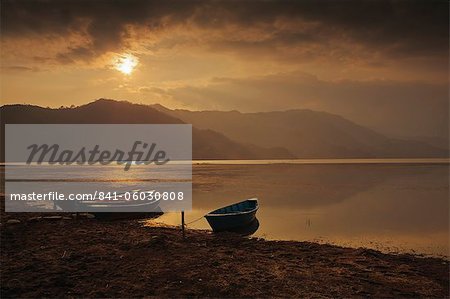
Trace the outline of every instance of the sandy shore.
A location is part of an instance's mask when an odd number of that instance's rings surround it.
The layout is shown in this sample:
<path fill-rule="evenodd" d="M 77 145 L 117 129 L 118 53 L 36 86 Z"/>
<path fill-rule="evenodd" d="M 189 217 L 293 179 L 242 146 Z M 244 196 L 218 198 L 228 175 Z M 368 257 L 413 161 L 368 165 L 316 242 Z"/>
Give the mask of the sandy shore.
<path fill-rule="evenodd" d="M 270 296 L 293 297 L 341 297 L 373 295 L 379 297 L 449 297 L 449 262 L 441 259 L 421 257 L 403 254 L 398 255 L 386 254 L 366 249 L 355 249 L 304 242 L 272 241 L 250 238 L 244 238 L 231 234 L 214 234 L 203 231 L 188 230 L 186 239 L 182 238 L 180 231 L 174 228 L 146 227 L 138 220 L 102 221 L 95 219 L 30 219 L 31 214 L 3 214 L 1 222 L 1 294 L 3 298 L 16 297 L 147 297 L 151 296 L 172 297 L 190 296 L 199 297 L 265 297 Z M 18 219 L 21 223 L 12 223 L 7 220 Z"/>

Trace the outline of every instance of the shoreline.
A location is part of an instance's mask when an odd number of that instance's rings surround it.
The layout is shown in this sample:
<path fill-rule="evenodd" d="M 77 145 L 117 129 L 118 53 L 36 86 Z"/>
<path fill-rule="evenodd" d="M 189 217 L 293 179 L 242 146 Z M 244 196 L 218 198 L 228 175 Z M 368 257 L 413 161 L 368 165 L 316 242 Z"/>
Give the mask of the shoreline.
<path fill-rule="evenodd" d="M 388 297 L 449 297 L 449 261 L 441 258 L 404 254 L 388 254 L 365 248 L 346 248 L 333 245 L 293 241 L 276 241 L 257 238 L 246 238 L 230 233 L 215 234 L 202 230 L 186 229 L 186 239 L 182 238 L 180 230 L 172 227 L 146 226 L 139 220 L 102 221 L 86 218 L 73 219 L 66 214 L 38 214 L 49 218 L 38 218 L 31 213 L 1 213 L 1 248 L 2 265 L 1 272 L 2 297 L 125 297 L 146 297 L 150 296 L 163 297 L 247 297 L 251 296 L 312 297 L 322 296 L 335 297 L 367 296 Z M 21 223 L 7 223 L 13 219 Z"/>
<path fill-rule="evenodd" d="M 178 161 L 168 161 L 167 164 L 204 165 L 250 165 L 285 164 L 316 165 L 385 165 L 423 165 L 450 165 L 450 157 L 439 157 L 425 158 L 427 157 L 405 158 L 400 157 L 398 158 L 306 158 L 284 159 L 202 159 L 198 159 Z M 13 166 L 21 166 L 25 164 L 33 166 L 40 166 L 42 165 L 35 162 L 29 164 L 22 162 L 14 162 L 10 163 L 0 162 L 0 167 L 4 167 L 8 165 Z M 118 165 L 109 165 L 113 167 L 122 165 L 116 164 Z M 108 165 L 102 165 L 103 167 Z"/>
<path fill-rule="evenodd" d="M 303 158 L 291 159 L 262 159 L 248 160 L 232 159 L 192 160 L 192 165 L 250 165 L 285 164 L 314 165 L 428 165 L 450 165 L 450 157 L 441 157 L 439 158 L 315 158 L 307 159 Z"/>
<path fill-rule="evenodd" d="M 258 235 L 258 229 L 256 232 L 244 237 L 265 239 L 267 241 L 276 241 L 299 242 L 306 242 L 315 243 L 321 245 L 328 245 L 353 249 L 361 248 L 378 251 L 384 254 L 390 254 L 394 255 L 405 254 L 409 254 L 417 257 L 432 258 L 438 258 L 450 262 L 450 252 L 445 254 L 429 251 L 428 253 L 426 250 L 422 251 L 411 248 L 386 245 L 382 242 L 370 242 L 374 246 L 366 245 L 360 245 L 358 241 L 352 242 L 341 242 L 341 243 L 328 239 L 325 237 L 321 238 L 298 240 L 296 239 L 267 236 L 266 234 Z M 144 225 L 151 227 L 158 227 L 176 229 L 180 229 L 181 225 L 170 224 L 159 220 L 159 216 L 146 221 L 149 223 Z M 210 228 L 200 227 L 193 227 L 187 226 L 187 230 L 194 230 L 209 233 L 214 233 Z M 164 217 L 164 213 L 160 216 L 160 217 Z"/>

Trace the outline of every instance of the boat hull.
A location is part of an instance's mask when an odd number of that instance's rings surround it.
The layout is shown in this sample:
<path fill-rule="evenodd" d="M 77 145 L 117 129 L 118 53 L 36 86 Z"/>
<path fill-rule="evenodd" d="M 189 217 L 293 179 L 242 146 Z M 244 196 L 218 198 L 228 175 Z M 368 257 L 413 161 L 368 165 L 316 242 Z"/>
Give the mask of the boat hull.
<path fill-rule="evenodd" d="M 248 225 L 254 221 L 256 216 L 256 210 L 252 212 L 247 214 L 235 214 L 224 216 L 204 216 L 213 230 L 217 232 L 224 231 L 229 231 L 243 227 Z"/>
<path fill-rule="evenodd" d="M 204 216 L 208 222 L 213 230 L 218 232 L 223 231 L 232 231 L 250 224 L 254 221 L 256 217 L 256 213 L 258 209 L 258 203 L 257 199 L 251 199 L 245 201 L 222 208 L 216 210 Z"/>
<path fill-rule="evenodd" d="M 156 218 L 163 214 L 161 212 L 111 212 L 91 212 L 95 217 L 96 219 L 103 220 L 120 220 L 127 219 L 125 220 L 136 219 L 143 219 Z"/>
<path fill-rule="evenodd" d="M 128 204 L 127 203 L 123 204 L 117 204 L 95 205 L 85 205 L 79 209 L 84 212 L 97 213 L 103 213 L 101 212 L 108 213 L 160 213 L 161 209 L 159 206 L 159 202 L 152 202 L 138 205 Z"/>
<path fill-rule="evenodd" d="M 117 201 L 113 202 L 77 202 L 74 201 L 70 202 L 60 202 L 56 204 L 58 209 L 63 211 L 70 212 L 78 212 L 101 213 L 150 213 L 160 213 L 161 209 L 159 206 L 159 202 L 157 201 L 135 204 L 132 202 L 121 202 Z"/>

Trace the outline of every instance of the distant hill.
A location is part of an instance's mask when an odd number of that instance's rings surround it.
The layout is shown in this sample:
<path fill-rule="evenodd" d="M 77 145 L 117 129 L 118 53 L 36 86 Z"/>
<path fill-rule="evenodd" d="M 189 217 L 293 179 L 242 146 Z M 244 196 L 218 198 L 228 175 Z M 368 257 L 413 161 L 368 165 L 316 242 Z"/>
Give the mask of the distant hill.
<path fill-rule="evenodd" d="M 101 99 L 79 107 L 69 108 L 52 109 L 29 105 L 5 105 L 0 108 L 1 118 L 1 128 L 2 136 L 4 136 L 4 128 L 5 123 L 12 124 L 16 123 L 33 124 L 119 124 L 180 124 L 185 122 L 175 117 L 167 114 L 147 105 L 133 104 L 129 102 Z M 228 138 L 222 134 L 208 129 L 199 129 L 193 126 L 193 159 L 264 159 L 293 158 L 294 156 L 285 149 L 277 147 L 265 148 L 244 143 L 239 143 Z M 4 161 L 3 145 L 1 148 L 1 161 Z"/>
<path fill-rule="evenodd" d="M 170 110 L 160 105 L 153 105 L 154 108 L 164 113 L 178 118 L 187 123 L 191 123 L 199 129 L 210 129 L 221 133 L 235 141 L 251 143 L 257 146 L 265 147 L 278 146 L 286 149 L 297 157 L 302 158 L 346 158 L 417 157 L 448 157 L 449 151 L 420 141 L 392 139 L 333 114 L 308 110 L 294 110 L 258 113 L 241 113 L 237 111 L 222 112 L 218 111 L 204 111 Z"/>
<path fill-rule="evenodd" d="M 205 111 L 171 110 L 159 105 L 149 105 L 133 104 L 128 102 L 102 99 L 78 107 L 54 109 L 28 105 L 7 105 L 0 107 L 2 136 L 4 136 L 4 123 L 41 123 L 68 124 L 72 123 L 95 124 L 170 124 L 189 123 L 193 124 L 193 159 L 278 159 L 301 158 L 347 158 L 416 157 L 448 157 L 448 151 L 422 141 L 404 140 L 389 138 L 336 115 L 308 110 L 294 110 L 258 113 L 241 113 L 237 111 L 222 112 L 218 111 Z M 3 158 L 3 148 L 0 156 Z"/>

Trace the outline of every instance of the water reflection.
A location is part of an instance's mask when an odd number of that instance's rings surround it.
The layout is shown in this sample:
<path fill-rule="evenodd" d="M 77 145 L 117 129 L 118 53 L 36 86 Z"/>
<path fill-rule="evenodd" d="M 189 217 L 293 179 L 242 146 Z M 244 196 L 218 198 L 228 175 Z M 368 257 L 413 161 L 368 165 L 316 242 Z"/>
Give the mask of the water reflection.
<path fill-rule="evenodd" d="M 253 221 L 246 225 L 229 231 L 244 236 L 248 236 L 252 235 L 258 230 L 259 226 L 259 221 L 256 217 Z"/>
<path fill-rule="evenodd" d="M 249 164 L 219 165 L 207 164 L 193 165 L 193 211 L 186 214 L 186 223 L 196 219 L 215 209 L 249 198 L 258 197 L 260 206 L 257 216 L 261 221 L 259 228 L 254 232 L 255 236 L 271 239 L 330 242 L 340 245 L 357 247 L 362 246 L 388 251 L 404 251 L 449 256 L 449 204 L 448 200 L 449 188 L 449 164 L 294 164 Z M 179 213 L 167 213 L 155 221 L 173 225 L 180 225 Z M 190 225 L 191 228 L 210 229 L 207 220 L 203 219 Z M 114 179 L 122 178 L 124 172 L 109 170 L 104 177 Z M 140 172 L 133 173 L 133 178 L 147 178 L 152 176 L 140 168 Z M 1 193 L 5 193 L 2 186 Z"/>
<path fill-rule="evenodd" d="M 325 165 L 272 164 L 270 165 L 194 165 L 193 170 L 193 211 L 187 214 L 187 222 L 202 216 L 212 210 L 248 198 L 259 197 L 260 207 L 257 217 L 263 222 L 254 235 L 273 239 L 329 242 L 347 246 L 364 246 L 389 251 L 413 251 L 422 253 L 448 256 L 448 216 L 449 212 L 448 195 L 448 165 L 371 165 L 365 164 Z M 179 219 L 169 213 L 157 220 L 169 224 L 179 224 Z M 209 229 L 207 222 L 202 220 L 190 225 L 194 228 Z"/>

